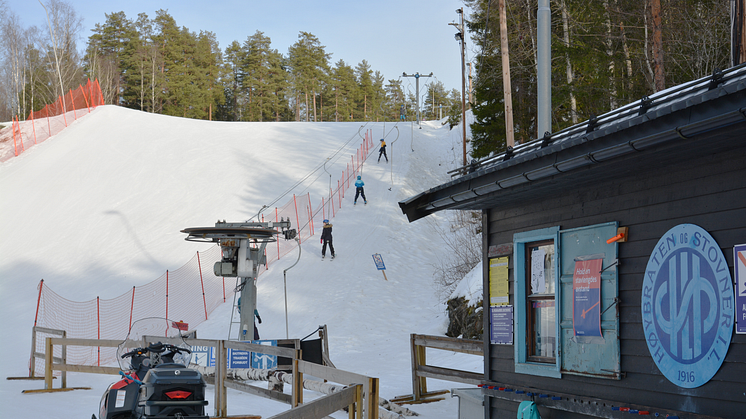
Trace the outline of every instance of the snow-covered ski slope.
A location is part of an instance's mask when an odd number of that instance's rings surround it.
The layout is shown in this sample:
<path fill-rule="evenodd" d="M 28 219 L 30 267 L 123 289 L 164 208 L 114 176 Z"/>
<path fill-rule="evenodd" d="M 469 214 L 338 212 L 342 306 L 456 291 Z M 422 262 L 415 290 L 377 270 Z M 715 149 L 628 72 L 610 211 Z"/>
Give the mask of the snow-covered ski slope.
<path fill-rule="evenodd" d="M 441 213 L 409 225 L 396 202 L 450 179 L 446 173 L 461 161 L 460 129 L 451 130 L 437 122 L 423 122 L 421 130 L 411 123 L 234 123 L 201 121 L 145 113 L 112 106 L 102 106 L 55 137 L 0 165 L 0 328 L 0 369 L 3 377 L 28 375 L 30 344 L 39 281 L 71 302 L 113 298 L 181 266 L 210 244 L 186 242 L 180 229 L 214 225 L 216 220 L 243 221 L 255 215 L 263 205 L 282 206 L 295 195 L 310 193 L 313 203 L 328 195 L 330 174 L 335 185 L 368 129 L 376 143 L 386 135 L 389 163 L 376 163 L 377 146 L 362 170 L 368 204 L 353 206 L 354 187 L 349 188 L 333 222 L 336 261 L 320 261 L 319 226 L 314 237 L 303 243 L 301 261 L 287 273 L 289 337 L 303 338 L 325 323 L 328 327 L 331 359 L 338 368 L 380 378 L 380 395 L 387 398 L 411 393 L 409 334 L 444 334 L 448 318 L 433 285 L 434 266 L 449 253 L 438 231 L 449 231 L 447 216 Z M 50 394 L 20 394 L 23 389 L 43 388 L 43 382 L 0 380 L 0 417 L 90 418 L 106 385 L 116 377 L 69 373 L 68 386 L 91 386 L 93 390 Z M 295 250 L 271 266 L 258 280 L 258 309 L 264 322 L 258 328 L 263 339 L 285 338 L 283 270 L 296 262 Z M 228 394 L 228 414 L 257 414 L 267 417 L 289 408 L 283 404 L 232 391 Z M 231 304 L 223 304 L 197 330 L 200 338 L 227 338 Z M 481 372 L 480 358 L 429 350 L 428 363 Z M 412 408 L 426 417 L 456 417 L 458 400 L 449 398 L 445 401 Z M 428 390 L 468 387 L 462 384 L 428 380 Z M 374 265 L 373 253 L 383 255 L 388 281 Z M 213 412 L 212 387 L 208 387 L 209 412 Z"/>

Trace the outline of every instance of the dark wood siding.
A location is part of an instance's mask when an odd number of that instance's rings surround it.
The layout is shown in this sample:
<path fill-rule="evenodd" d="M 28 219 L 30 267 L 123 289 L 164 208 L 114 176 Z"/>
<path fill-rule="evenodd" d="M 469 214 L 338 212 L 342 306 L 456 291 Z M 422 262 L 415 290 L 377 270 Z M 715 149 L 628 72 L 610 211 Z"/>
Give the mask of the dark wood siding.
<path fill-rule="evenodd" d="M 643 333 L 640 302 L 644 270 L 653 247 L 664 233 L 678 224 L 689 223 L 698 225 L 709 232 L 720 246 L 733 274 L 733 245 L 746 243 L 746 138 L 731 142 L 732 146 L 701 154 L 695 158 L 684 152 L 668 153 L 661 159 L 646 157 L 648 164 L 626 160 L 569 175 L 577 179 L 576 187 L 553 191 L 550 180 L 541 185 L 532 184 L 525 187 L 541 187 L 547 194 L 540 200 L 510 202 L 486 211 L 488 232 L 487 245 L 497 245 L 512 242 L 515 233 L 555 226 L 567 229 L 615 221 L 629 228 L 628 242 L 619 244 L 619 273 L 621 369 L 625 375 L 621 380 L 609 380 L 567 375 L 557 379 L 514 373 L 514 346 L 489 345 L 487 371 L 492 382 L 605 400 L 726 418 L 746 418 L 746 335 L 733 335 L 730 347 L 722 367 L 709 382 L 698 388 L 688 389 L 677 387 L 661 374 L 650 355 Z M 490 418 L 509 417 L 504 411 L 509 410 L 514 417 L 518 404 L 488 397 Z M 558 410 L 542 411 L 542 417 L 562 418 L 588 417 Z M 510 298 L 513 305 L 513 259 L 510 263 Z M 489 298 L 485 296 L 485 307 L 487 311 Z M 486 274 L 484 289 L 489 290 Z"/>

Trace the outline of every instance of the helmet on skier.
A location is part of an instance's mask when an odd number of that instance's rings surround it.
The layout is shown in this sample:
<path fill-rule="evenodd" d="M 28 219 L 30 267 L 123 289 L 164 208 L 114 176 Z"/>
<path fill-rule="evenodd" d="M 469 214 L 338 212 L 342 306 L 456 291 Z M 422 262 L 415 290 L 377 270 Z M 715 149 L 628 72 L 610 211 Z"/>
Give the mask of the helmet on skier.
<path fill-rule="evenodd" d="M 357 177 L 358 180 L 361 180 L 361 176 L 359 174 Z"/>
<path fill-rule="evenodd" d="M 323 222 L 325 224 L 326 224 L 330 221 L 328 219 L 324 219 Z"/>

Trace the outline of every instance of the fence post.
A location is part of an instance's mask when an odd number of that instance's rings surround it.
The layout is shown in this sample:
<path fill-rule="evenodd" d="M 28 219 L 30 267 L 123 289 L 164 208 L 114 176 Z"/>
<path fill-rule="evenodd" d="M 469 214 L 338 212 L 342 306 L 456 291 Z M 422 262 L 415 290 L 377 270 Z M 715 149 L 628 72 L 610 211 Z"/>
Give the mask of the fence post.
<path fill-rule="evenodd" d="M 278 261 L 280 258 L 280 249 L 279 240 L 276 240 L 277 246 L 277 251 Z M 278 210 L 276 206 L 275 209 L 276 218 L 275 222 L 279 222 L 278 215 Z"/>
<path fill-rule="evenodd" d="M 217 351 L 215 365 L 215 416 L 219 418 L 223 418 L 227 416 L 227 402 L 226 397 L 227 395 L 225 383 L 225 378 L 227 366 L 227 362 L 225 342 L 221 340 L 216 341 Z"/>
<path fill-rule="evenodd" d="M 136 287 L 134 285 L 132 291 L 131 305 L 131 309 L 129 321 L 129 326 L 128 330 L 131 329 L 132 323 L 133 311 L 134 307 L 134 303 Z"/>
<path fill-rule="evenodd" d="M 64 100 L 62 96 L 58 96 L 59 100 L 61 106 L 63 117 L 65 123 L 65 127 L 69 126 L 68 125 L 66 118 L 66 108 L 64 104 Z"/>
<path fill-rule="evenodd" d="M 165 304 L 165 318 L 168 319 L 169 298 L 169 272 L 167 269 L 166 274 L 166 283 Z"/>
<path fill-rule="evenodd" d="M 32 109 L 31 114 L 31 120 L 32 130 L 34 138 L 34 143 L 37 144 L 37 140 L 35 130 L 35 121 L 33 116 L 33 112 L 34 112 Z"/>
<path fill-rule="evenodd" d="M 295 193 L 293 196 L 293 200 L 295 209 L 296 217 L 298 228 L 298 236 L 297 236 L 299 246 L 301 243 L 301 228 L 299 220 L 299 216 L 297 207 L 297 203 Z"/>
<path fill-rule="evenodd" d="M 74 115 L 74 120 L 77 120 L 77 118 L 75 106 L 73 94 L 72 88 L 69 92 L 70 94 L 71 101 L 71 105 L 73 109 Z"/>
<path fill-rule="evenodd" d="M 98 295 L 96 299 L 97 303 L 97 339 L 101 340 L 100 339 L 100 298 Z M 100 346 L 97 346 L 97 366 L 100 366 Z"/>
<path fill-rule="evenodd" d="M 32 329 L 32 337 L 31 356 L 29 366 L 29 377 L 34 377 L 35 371 L 35 354 L 36 348 L 35 344 L 36 340 L 36 336 L 35 329 Z M 34 324 L 34 328 L 37 326 L 38 314 L 42 292 L 44 279 L 41 279 L 39 286 L 39 292 L 37 302 L 37 306 L 35 314 Z"/>
<path fill-rule="evenodd" d="M 45 390 L 51 390 L 52 388 L 53 377 L 52 374 L 53 350 L 51 337 L 47 337 L 45 343 Z"/>
<path fill-rule="evenodd" d="M 309 208 L 309 214 L 310 232 L 310 236 L 314 236 L 314 231 L 313 216 L 312 203 L 310 197 L 310 192 L 308 192 L 307 195 L 308 202 Z"/>
<path fill-rule="evenodd" d="M 90 104 L 88 99 L 85 94 L 85 89 L 81 86 L 83 85 L 79 84 L 79 87 L 82 95 L 85 101 L 88 112 L 89 114 L 90 112 Z"/>
<path fill-rule="evenodd" d="M 333 199 L 333 192 L 331 188 L 330 189 L 330 202 L 331 214 L 333 218 L 335 215 Z"/>

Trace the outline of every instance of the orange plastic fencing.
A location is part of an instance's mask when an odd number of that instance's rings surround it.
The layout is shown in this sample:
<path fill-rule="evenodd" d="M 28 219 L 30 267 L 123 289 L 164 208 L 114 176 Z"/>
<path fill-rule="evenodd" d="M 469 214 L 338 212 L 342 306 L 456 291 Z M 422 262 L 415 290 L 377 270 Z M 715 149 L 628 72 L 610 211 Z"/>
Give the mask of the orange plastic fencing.
<path fill-rule="evenodd" d="M 38 287 L 39 293 L 34 326 L 65 331 L 67 338 L 123 340 L 133 322 L 143 317 L 163 317 L 188 323 L 190 330 L 205 321 L 215 308 L 227 301 L 232 301 L 236 283 L 234 278 L 215 277 L 212 266 L 221 259 L 220 247 L 216 245 L 203 252 L 199 252 L 183 266 L 173 271 L 167 271 L 152 282 L 136 287 L 115 298 L 107 300 L 98 298 L 84 302 L 70 301 L 60 296 L 41 280 Z M 313 203 L 309 193 L 293 197 L 284 205 L 262 214 L 262 222 L 290 219 L 292 228 L 296 228 L 301 245 L 319 231 L 324 219 L 330 219 L 341 209 L 344 190 L 353 183 L 372 147 L 372 134 L 368 131 L 352 160 L 353 164 L 346 167 L 337 183 L 338 187 Z M 102 365 L 117 366 L 115 348 L 99 348 L 72 346 L 66 349 L 66 363 L 80 365 Z M 265 249 L 267 263 L 258 270 L 260 276 L 275 262 L 295 249 L 298 243 L 294 240 L 284 240 L 280 236 L 276 242 L 267 244 Z M 31 354 L 44 352 L 45 338 L 55 336 L 39 331 Z M 44 360 L 36 359 L 34 371 L 29 370 L 29 376 L 40 376 L 44 374 Z M 56 345 L 54 356 L 60 357 L 63 349 Z"/>
<path fill-rule="evenodd" d="M 34 145 L 40 143 L 57 134 L 74 121 L 86 115 L 98 106 L 105 105 L 98 80 L 92 82 L 88 80 L 85 86 L 81 85 L 77 88 L 68 92 L 64 97 L 58 97 L 58 100 L 38 111 L 32 111 L 25 121 L 19 121 L 18 117 L 14 118 L 12 127 L 0 130 L 0 162 L 4 161 L 19 155 Z"/>

